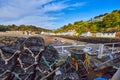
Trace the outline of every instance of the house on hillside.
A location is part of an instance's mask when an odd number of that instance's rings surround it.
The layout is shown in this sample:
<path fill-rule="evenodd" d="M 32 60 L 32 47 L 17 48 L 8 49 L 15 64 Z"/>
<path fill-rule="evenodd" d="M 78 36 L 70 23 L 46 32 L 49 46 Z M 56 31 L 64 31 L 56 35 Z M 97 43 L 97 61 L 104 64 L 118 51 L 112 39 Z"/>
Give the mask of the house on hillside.
<path fill-rule="evenodd" d="M 99 17 L 91 19 L 91 23 L 92 22 L 102 21 L 103 17 L 102 15 L 101 17 Z"/>
<path fill-rule="evenodd" d="M 116 37 L 116 32 L 85 32 L 87 33 L 82 33 L 81 36 L 90 37 L 110 37 L 108 38 L 112 37 L 110 38 L 114 37 L 112 38 Z"/>

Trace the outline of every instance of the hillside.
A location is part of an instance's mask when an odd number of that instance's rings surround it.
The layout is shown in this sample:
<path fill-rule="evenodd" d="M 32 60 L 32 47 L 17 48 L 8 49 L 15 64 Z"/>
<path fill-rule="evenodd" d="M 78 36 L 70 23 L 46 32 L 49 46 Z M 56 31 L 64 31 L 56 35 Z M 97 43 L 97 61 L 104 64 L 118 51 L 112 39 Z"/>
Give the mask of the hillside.
<path fill-rule="evenodd" d="M 77 21 L 72 24 L 70 23 L 67 25 L 65 25 L 60 28 L 56 30 L 55 29 L 55 33 L 64 32 L 66 32 L 70 30 L 76 30 L 77 34 L 75 35 L 79 35 L 83 32 L 91 31 L 92 32 L 117 32 L 117 36 L 120 36 L 120 10 L 115 10 L 110 13 L 101 14 L 97 16 L 94 16 L 96 17 L 89 19 L 91 20 L 86 21 L 82 21 L 81 19 L 81 21 Z M 34 32 L 38 33 L 42 31 L 47 31 L 45 32 L 52 31 L 52 30 L 45 29 L 31 25 L 23 25 L 17 26 L 13 24 L 14 25 L 0 25 L 0 31 L 17 31 L 15 30 L 20 31 L 36 31 Z"/>
<path fill-rule="evenodd" d="M 37 32 L 46 31 L 51 31 L 51 30 L 38 27 L 31 25 L 23 25 L 17 26 L 13 24 L 14 25 L 0 25 L 0 31 L 33 31 L 37 33 Z"/>
<path fill-rule="evenodd" d="M 65 25 L 60 28 L 54 31 L 57 33 L 60 32 L 66 32 L 66 31 L 75 29 L 76 30 L 78 35 L 82 33 L 83 32 L 91 31 L 92 32 L 116 32 L 120 33 L 120 10 L 115 10 L 110 13 L 106 13 L 98 16 L 95 16 L 92 20 L 84 21 L 80 20 L 82 21 L 77 21 L 72 24 L 70 23 L 67 25 Z M 119 35 L 118 33 L 117 35 Z"/>

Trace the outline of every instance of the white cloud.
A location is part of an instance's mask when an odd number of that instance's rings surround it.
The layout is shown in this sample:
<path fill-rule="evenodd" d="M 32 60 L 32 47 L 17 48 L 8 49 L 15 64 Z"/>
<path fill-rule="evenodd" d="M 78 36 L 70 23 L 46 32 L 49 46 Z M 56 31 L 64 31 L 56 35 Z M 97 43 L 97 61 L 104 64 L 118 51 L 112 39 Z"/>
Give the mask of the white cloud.
<path fill-rule="evenodd" d="M 22 24 L 33 25 L 44 27 L 53 28 L 53 26 L 57 26 L 54 24 L 58 24 L 54 21 L 57 20 L 59 20 L 59 15 L 57 15 L 63 13 L 64 12 L 60 12 L 60 10 L 61 11 L 70 7 L 76 7 L 81 6 L 84 4 L 82 3 L 75 3 L 67 4 L 66 5 L 67 1 L 71 1 L 69 0 L 64 1 L 60 0 L 62 1 L 48 0 L 7 0 L 5 1 L 1 0 L 0 9 L 1 13 L 0 11 L 0 24 L 14 24 L 18 25 Z M 48 12 L 57 12 L 58 10 L 59 12 L 60 13 L 56 14 L 57 13 L 52 14 L 48 14 Z"/>
<path fill-rule="evenodd" d="M 52 0 L 8 0 L 10 1 L 6 2 L 6 6 L 5 4 L 4 6 L 0 8 L 0 11 L 3 13 L 0 13 L 0 18 L 15 18 L 23 16 L 29 14 L 31 14 L 38 11 L 37 10 L 36 8 L 50 2 Z"/>
<path fill-rule="evenodd" d="M 45 28 L 50 28 L 55 25 L 55 22 L 51 22 L 51 20 L 56 20 L 57 18 L 56 17 L 42 16 L 29 16 L 22 18 L 18 20 L 9 21 L 2 23 L 4 24 L 8 24 L 6 25 L 10 24 L 14 24 L 14 23 L 18 25 L 25 24 L 30 25 L 34 25 L 39 26 Z"/>
<path fill-rule="evenodd" d="M 71 7 L 74 7 L 83 6 L 87 3 L 86 2 L 82 2 L 78 3 L 79 2 L 76 3 L 71 5 Z"/>

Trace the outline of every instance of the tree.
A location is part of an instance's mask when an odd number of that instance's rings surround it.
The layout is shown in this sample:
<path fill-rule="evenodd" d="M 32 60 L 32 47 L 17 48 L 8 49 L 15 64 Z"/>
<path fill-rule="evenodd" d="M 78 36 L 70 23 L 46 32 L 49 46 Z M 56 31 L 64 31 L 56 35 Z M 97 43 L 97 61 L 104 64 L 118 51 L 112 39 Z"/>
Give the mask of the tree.
<path fill-rule="evenodd" d="M 112 26 L 115 22 L 120 20 L 120 15 L 119 11 L 115 11 L 110 14 L 107 14 L 103 19 L 103 24 L 104 24 L 106 28 L 111 27 L 112 27 Z"/>

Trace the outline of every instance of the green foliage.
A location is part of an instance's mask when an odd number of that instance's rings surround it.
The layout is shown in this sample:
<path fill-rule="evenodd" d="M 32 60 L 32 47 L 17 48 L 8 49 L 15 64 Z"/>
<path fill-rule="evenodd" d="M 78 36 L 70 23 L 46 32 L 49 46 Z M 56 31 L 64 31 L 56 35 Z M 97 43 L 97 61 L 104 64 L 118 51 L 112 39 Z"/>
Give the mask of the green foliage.
<path fill-rule="evenodd" d="M 9 30 L 9 26 L 0 25 L 0 31 L 4 31 Z"/>
<path fill-rule="evenodd" d="M 111 13 L 106 15 L 103 19 L 103 25 L 104 23 L 105 27 L 109 28 L 107 27 L 115 27 L 115 23 L 119 22 L 120 20 L 120 11 L 119 10 L 115 10 Z"/>
<path fill-rule="evenodd" d="M 102 14 L 98 16 L 93 17 L 96 18 L 103 17 L 109 13 L 104 13 L 106 14 Z"/>
<path fill-rule="evenodd" d="M 87 21 L 77 21 L 73 23 L 75 24 L 70 24 L 69 22 L 69 24 L 64 26 L 59 29 L 55 30 L 56 33 L 61 32 L 67 32 L 69 30 L 75 30 L 78 32 L 76 33 L 77 35 L 82 33 L 83 32 L 91 31 L 92 32 L 100 32 L 107 31 L 114 32 L 112 31 L 116 32 L 114 31 L 120 31 L 120 10 L 115 10 L 110 13 L 105 13 L 105 14 L 94 17 L 94 19 L 98 18 L 98 20 L 98 21 L 91 20 Z M 100 20 L 99 19 L 101 17 L 102 17 L 102 21 Z"/>
<path fill-rule="evenodd" d="M 89 31 L 94 32 L 101 32 L 106 31 L 113 32 L 117 31 L 116 32 L 120 31 L 120 10 L 115 10 L 110 13 L 105 13 L 105 14 L 94 17 L 95 20 L 97 18 L 98 20 L 96 21 L 92 20 L 94 19 L 88 21 L 84 21 L 80 20 L 82 21 L 77 21 L 72 24 L 70 23 L 67 25 L 65 25 L 58 29 L 53 31 L 53 32 L 58 33 L 62 32 L 66 32 L 70 30 L 76 30 L 77 34 L 76 32 L 76 35 L 82 34 L 80 33 Z M 6 25 L 8 26 L 4 25 L 0 25 L 0 31 L 4 31 L 8 30 L 15 31 L 15 30 L 20 31 L 35 31 L 37 33 L 42 32 L 40 31 L 52 32 L 52 30 L 45 29 L 31 25 L 23 25 L 17 26 L 13 24 L 14 25 Z M 99 20 L 99 18 L 102 17 L 102 20 Z"/>
<path fill-rule="evenodd" d="M 6 25 L 8 26 L 4 25 L 0 25 L 0 31 L 33 31 L 37 33 L 44 31 L 51 32 L 52 30 L 45 29 L 31 25 L 26 25 L 28 26 L 24 25 L 17 26 L 13 24 L 14 25 Z"/>

